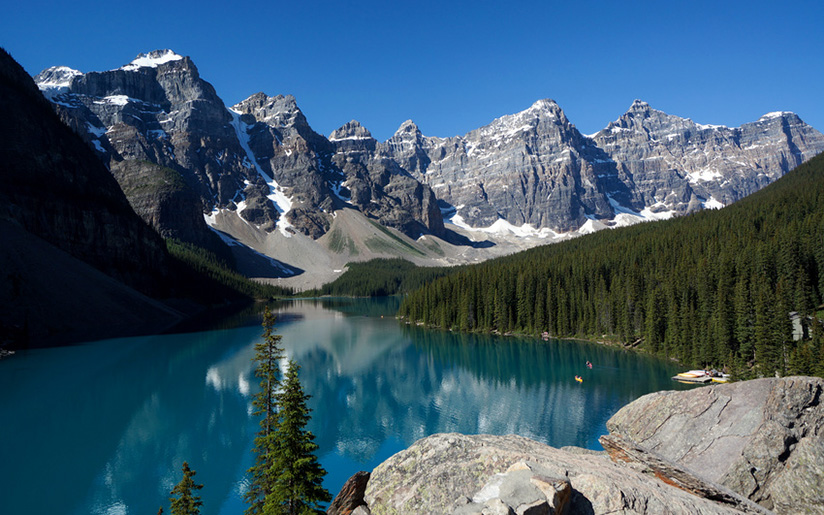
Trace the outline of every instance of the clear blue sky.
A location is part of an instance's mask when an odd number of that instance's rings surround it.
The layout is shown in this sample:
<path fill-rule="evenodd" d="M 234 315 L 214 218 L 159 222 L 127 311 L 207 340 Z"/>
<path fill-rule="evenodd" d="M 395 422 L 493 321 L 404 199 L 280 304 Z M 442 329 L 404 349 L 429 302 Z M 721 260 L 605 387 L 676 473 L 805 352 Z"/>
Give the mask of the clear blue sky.
<path fill-rule="evenodd" d="M 523 110 L 539 98 L 554 98 L 583 133 L 594 133 L 625 112 L 636 97 L 647 101 L 655 108 L 704 123 L 738 126 L 771 111 L 791 110 L 820 131 L 824 131 L 824 5 L 819 1 L 693 1 L 689 2 L 577 1 L 470 2 L 428 1 L 292 1 L 177 2 L 161 1 L 123 2 L 0 0 L 0 42 L 32 75 L 51 65 L 66 65 L 84 72 L 113 69 L 131 61 L 138 53 L 167 47 L 191 58 L 228 106 L 260 90 L 270 95 L 293 94 L 315 130 L 326 135 L 352 118 L 361 121 L 380 141 L 389 138 L 403 121 L 412 118 L 427 136 L 461 135 L 502 115 Z"/>

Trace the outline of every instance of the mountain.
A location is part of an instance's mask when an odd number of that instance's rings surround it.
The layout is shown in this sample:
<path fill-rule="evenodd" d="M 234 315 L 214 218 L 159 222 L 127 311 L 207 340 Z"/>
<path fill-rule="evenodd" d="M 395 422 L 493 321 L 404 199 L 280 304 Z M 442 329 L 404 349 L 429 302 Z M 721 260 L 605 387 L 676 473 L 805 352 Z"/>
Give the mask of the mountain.
<path fill-rule="evenodd" d="M 335 154 L 347 152 L 312 130 L 292 96 L 269 97 L 259 92 L 228 110 L 209 83 L 201 79 L 192 60 L 165 49 L 143 54 L 119 69 L 85 74 L 63 67 L 51 67 L 34 77 L 46 96 L 51 99 L 62 118 L 86 138 L 117 177 L 137 170 L 132 161 L 149 162 L 179 173 L 183 179 L 181 186 L 194 190 L 199 197 L 203 214 L 223 210 L 236 211 L 243 220 L 269 233 L 277 227 L 284 233 L 299 231 L 317 239 L 329 230 L 332 211 L 350 205 L 388 225 L 416 236 L 422 232 L 443 231 L 437 204 L 428 188 L 407 177 L 392 177 L 394 171 L 388 165 L 372 171 L 335 158 Z M 161 233 L 203 246 L 208 231 L 205 222 L 171 216 L 155 216 L 148 220 Z M 352 200 L 340 194 L 341 184 L 349 181 L 360 194 Z M 422 224 L 416 222 L 416 213 L 424 217 Z"/>
<path fill-rule="evenodd" d="M 637 100 L 624 115 L 594 135 L 582 135 L 554 100 L 539 100 L 522 112 L 507 115 L 465 135 L 447 138 L 425 136 L 410 119 L 386 142 L 378 142 L 365 127 L 353 119 L 326 137 L 314 131 L 292 96 L 257 94 L 227 108 L 210 84 L 202 79 L 191 59 L 165 49 L 141 55 L 117 70 L 84 73 L 61 66 L 46 69 L 34 78 L 63 120 L 79 133 L 116 177 L 138 214 L 161 234 L 222 253 L 229 252 L 214 234 L 230 245 L 241 270 L 257 277 L 301 282 L 296 287 L 332 278 L 348 261 L 400 256 L 425 264 L 447 265 L 483 259 L 601 229 L 724 206 L 754 192 L 824 149 L 824 136 L 790 112 L 773 113 L 737 128 L 704 125 L 659 111 Z"/>
<path fill-rule="evenodd" d="M 824 150 L 824 137 L 791 112 L 768 113 L 756 121 L 737 128 L 713 125 L 703 125 L 653 109 L 647 103 L 636 100 L 625 114 L 591 137 L 594 142 L 608 154 L 617 167 L 617 178 L 624 187 L 622 191 L 611 192 L 622 205 L 637 211 L 648 209 L 659 216 L 690 212 L 701 206 L 718 207 L 734 202 L 760 189 Z"/>
<path fill-rule="evenodd" d="M 518 227 L 528 223 L 533 229 L 545 228 L 557 233 L 579 230 L 588 224 L 613 225 L 646 219 L 666 218 L 705 208 L 727 205 L 757 190 L 824 150 L 824 136 L 790 112 L 772 113 L 739 128 L 702 125 L 652 109 L 645 102 L 635 101 L 627 113 L 590 138 L 581 134 L 553 100 L 540 100 L 524 111 L 503 117 L 462 137 L 441 139 L 423 136 L 412 121 L 405 122 L 391 139 L 380 147 L 380 159 L 391 158 L 414 177 L 432 187 L 440 201 L 447 202 L 454 211 L 453 222 L 475 228 L 488 227 L 500 221 Z"/>
<path fill-rule="evenodd" d="M 179 321 L 181 314 L 151 298 L 170 295 L 170 261 L 162 239 L 135 214 L 113 176 L 75 133 L 63 124 L 27 74 L 4 50 L 0 50 L 0 153 L 3 157 L 3 170 L 0 174 L 0 263 L 0 342 L 68 337 L 81 331 L 86 337 L 122 334 L 139 326 L 145 331 Z"/>

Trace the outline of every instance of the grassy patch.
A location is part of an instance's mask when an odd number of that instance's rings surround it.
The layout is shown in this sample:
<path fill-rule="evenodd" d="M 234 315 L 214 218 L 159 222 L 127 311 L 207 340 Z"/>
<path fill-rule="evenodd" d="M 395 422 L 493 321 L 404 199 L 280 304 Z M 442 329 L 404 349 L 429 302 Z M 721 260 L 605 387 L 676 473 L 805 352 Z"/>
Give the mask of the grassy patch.
<path fill-rule="evenodd" d="M 352 238 L 344 234 L 340 229 L 336 228 L 330 233 L 329 242 L 329 248 L 334 252 L 339 254 L 346 250 L 348 250 L 351 255 L 357 255 L 358 251 Z"/>
<path fill-rule="evenodd" d="M 401 251 L 405 249 L 407 251 L 420 256 L 425 256 L 425 254 L 391 232 L 390 230 L 374 221 L 370 220 L 369 221 L 375 228 L 395 242 L 395 246 L 391 243 L 376 237 L 368 238 L 365 243 L 369 249 L 378 252 L 385 252 L 395 250 Z"/>

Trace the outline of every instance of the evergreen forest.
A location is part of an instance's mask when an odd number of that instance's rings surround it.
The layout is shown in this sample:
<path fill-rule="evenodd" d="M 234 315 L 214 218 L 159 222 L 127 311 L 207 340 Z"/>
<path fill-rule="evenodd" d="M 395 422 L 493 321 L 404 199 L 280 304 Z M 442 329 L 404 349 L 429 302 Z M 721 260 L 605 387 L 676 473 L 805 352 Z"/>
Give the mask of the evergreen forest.
<path fill-rule="evenodd" d="M 510 332 L 613 341 L 681 361 L 685 365 L 725 368 L 739 378 L 794 374 L 824 375 L 824 186 L 824 153 L 802 165 L 764 189 L 722 210 L 699 212 L 679 218 L 606 231 L 459 269 L 456 273 L 432 281 L 405 297 L 398 314 L 411 322 L 457 330 Z"/>
<path fill-rule="evenodd" d="M 302 296 L 317 296 L 321 295 L 367 297 L 377 297 L 408 293 L 417 289 L 437 278 L 453 273 L 457 268 L 443 267 L 418 267 L 409 261 L 399 258 L 379 258 L 364 262 L 352 262 L 347 265 L 347 270 L 333 282 L 325 284 L 319 289 L 307 291 Z"/>

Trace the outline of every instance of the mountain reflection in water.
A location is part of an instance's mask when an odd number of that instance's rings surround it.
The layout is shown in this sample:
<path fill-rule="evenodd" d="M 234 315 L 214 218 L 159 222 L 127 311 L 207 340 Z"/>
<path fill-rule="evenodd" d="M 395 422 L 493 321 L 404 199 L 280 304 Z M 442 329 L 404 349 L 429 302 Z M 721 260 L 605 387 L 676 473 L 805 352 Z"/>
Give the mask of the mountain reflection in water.
<path fill-rule="evenodd" d="M 257 421 L 251 414 L 251 398 L 257 388 L 252 359 L 261 331 L 259 313 L 244 313 L 210 331 L 104 341 L 69 347 L 31 350 L 0 362 L 0 443 L 0 481 L 6 492 L 0 499 L 1 513 L 154 513 L 160 505 L 168 511 L 168 492 L 179 481 L 182 462 L 188 460 L 203 485 L 203 513 L 240 513 Z M 274 306 L 287 355 L 301 364 L 301 380 L 313 411 L 310 428 L 316 436 L 322 465 L 329 471 L 324 485 L 334 494 L 353 472 L 370 469 L 420 438 L 438 432 L 520 434 L 554 446 L 575 445 L 596 449 L 607 419 L 624 404 L 650 391 L 685 387 L 669 380 L 675 369 L 666 362 L 594 344 L 450 333 L 404 325 L 393 318 L 398 299 L 293 301 Z M 583 383 L 574 382 L 574 375 L 583 375 Z M 45 484 L 50 494 L 39 495 Z"/>

